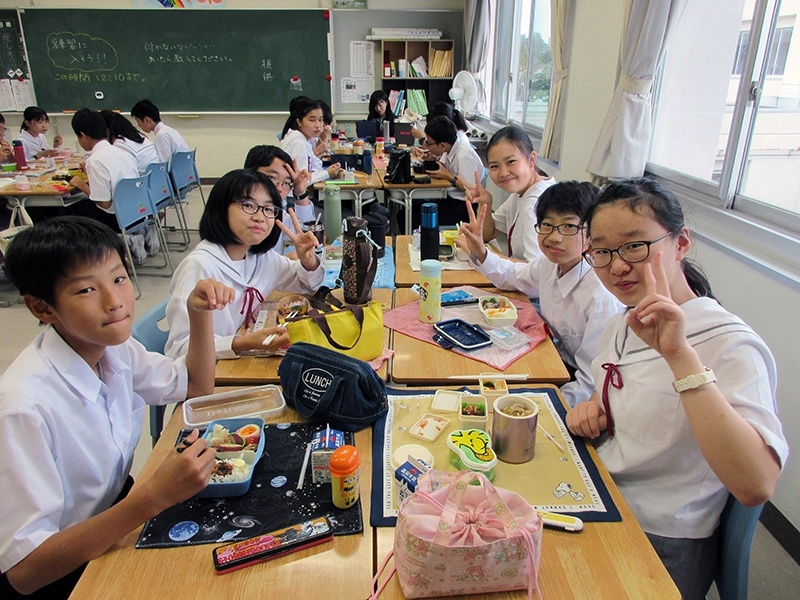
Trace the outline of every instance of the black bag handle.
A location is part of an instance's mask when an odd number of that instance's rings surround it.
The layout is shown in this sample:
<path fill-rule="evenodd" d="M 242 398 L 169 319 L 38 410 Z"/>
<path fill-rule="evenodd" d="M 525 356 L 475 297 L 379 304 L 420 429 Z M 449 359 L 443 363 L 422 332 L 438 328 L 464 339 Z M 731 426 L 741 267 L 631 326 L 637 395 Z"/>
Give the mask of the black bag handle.
<path fill-rule="evenodd" d="M 363 307 L 357 305 L 347 306 L 345 310 L 350 312 L 354 315 L 359 327 L 359 335 L 353 344 L 349 346 L 343 345 L 337 342 L 333 339 L 331 330 L 326 318 L 327 314 L 320 314 L 310 315 L 325 336 L 328 342 L 335 348 L 339 350 L 351 350 L 357 345 L 363 333 L 363 324 L 364 318 Z"/>

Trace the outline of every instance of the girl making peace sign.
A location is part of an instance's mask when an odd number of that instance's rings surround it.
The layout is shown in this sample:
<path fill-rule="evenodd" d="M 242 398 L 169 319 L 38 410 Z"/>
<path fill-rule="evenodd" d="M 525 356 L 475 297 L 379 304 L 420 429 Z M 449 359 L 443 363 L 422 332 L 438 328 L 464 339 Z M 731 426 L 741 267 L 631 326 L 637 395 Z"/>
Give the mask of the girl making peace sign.
<path fill-rule="evenodd" d="M 212 189 L 199 224 L 201 241 L 176 269 L 171 285 L 171 295 L 166 314 L 170 330 L 164 353 L 173 358 L 187 353 L 189 332 L 186 298 L 199 280 L 211 277 L 235 289 L 236 297 L 225 309 L 214 313 L 214 328 L 217 359 L 235 358 L 244 351 L 255 349 L 277 350 L 288 342 L 288 336 L 282 328 L 266 328 L 237 336 L 238 331 L 254 322 L 260 302 L 275 289 L 289 292 L 312 293 L 322 282 L 326 273 L 314 250 L 318 242 L 312 232 L 302 232 L 293 210 L 288 209 L 294 225 L 294 232 L 281 222 L 281 197 L 268 175 L 252 169 L 233 170 L 223 176 Z M 292 260 L 273 251 L 282 231 L 296 248 L 298 260 Z M 262 342 L 272 333 L 281 334 L 265 348 Z"/>
<path fill-rule="evenodd" d="M 730 492 L 744 505 L 757 506 L 770 498 L 789 451 L 776 412 L 776 369 L 773 357 L 762 339 L 748 326 L 717 303 L 704 276 L 686 260 L 692 242 L 675 195 L 648 178 L 615 182 L 605 189 L 584 216 L 591 245 L 584 254 L 605 287 L 629 308 L 611 319 L 601 338 L 599 356 L 591 363 L 596 389 L 590 401 L 579 404 L 567 414 L 567 425 L 574 434 L 597 440 L 598 452 L 685 599 L 704 598 L 716 571 L 718 519 Z"/>

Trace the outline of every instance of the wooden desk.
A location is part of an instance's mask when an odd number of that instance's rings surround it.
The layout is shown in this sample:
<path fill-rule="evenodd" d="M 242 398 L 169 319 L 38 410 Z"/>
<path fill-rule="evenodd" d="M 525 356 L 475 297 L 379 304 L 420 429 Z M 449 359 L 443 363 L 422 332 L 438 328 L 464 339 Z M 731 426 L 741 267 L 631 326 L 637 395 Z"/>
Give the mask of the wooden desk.
<path fill-rule="evenodd" d="M 12 196 L 25 208 L 36 207 L 65 207 L 80 201 L 83 197 L 70 197 L 70 191 L 76 188 L 65 191 L 61 191 L 53 186 L 54 182 L 66 186 L 66 181 L 52 182 L 53 168 L 47 169 L 41 166 L 33 166 L 35 167 L 26 173 L 31 184 L 30 190 L 21 190 L 13 183 L 0 189 L 0 196 Z"/>
<path fill-rule="evenodd" d="M 280 356 L 265 357 L 243 356 L 237 359 L 218 361 L 216 367 L 216 377 L 215 381 L 217 385 L 247 385 L 280 384 L 278 370 L 281 360 Z M 392 289 L 378 288 L 373 288 L 373 299 L 381 301 L 390 307 L 392 306 L 393 293 Z M 385 380 L 388 376 L 388 361 L 386 361 L 378 372 L 379 376 Z M 384 328 L 384 348 L 389 347 L 390 332 L 389 328 Z M 333 293 L 337 298 L 342 299 L 343 290 L 339 289 Z M 276 299 L 286 294 L 278 293 L 275 297 L 271 294 L 269 299 Z"/>
<path fill-rule="evenodd" d="M 538 581 L 543 599 L 572 599 L 579 600 L 591 598 L 645 600 L 678 600 L 680 594 L 593 447 L 589 446 L 589 452 L 622 517 L 622 522 L 586 522 L 582 532 L 571 533 L 545 528 L 543 533 L 541 559 Z M 378 567 L 393 546 L 394 528 L 389 527 L 376 530 Z M 519 591 L 469 596 L 469 598 L 493 600 L 527 599 L 527 589 Z M 397 576 L 393 577 L 381 594 L 381 598 L 400 600 L 404 598 Z"/>
<path fill-rule="evenodd" d="M 527 382 L 562 384 L 569 380 L 569 374 L 550 338 L 545 339 L 530 352 L 516 360 L 504 371 L 499 371 L 483 363 L 444 349 L 436 345 L 421 341 L 398 332 L 394 332 L 393 341 L 394 354 L 391 369 L 391 379 L 395 382 L 413 385 L 434 384 L 451 384 L 450 375 L 469 375 L 481 373 L 527 374 Z M 398 288 L 395 293 L 395 306 L 401 306 L 418 298 L 409 288 Z M 509 297 L 527 300 L 525 296 L 517 292 L 500 291 L 495 288 L 487 288 L 487 294 L 495 294 L 500 293 Z"/>
<path fill-rule="evenodd" d="M 420 272 L 412 270 L 410 263 L 409 245 L 412 241 L 412 235 L 397 235 L 395 241 L 395 282 L 397 287 L 408 287 L 419 283 Z M 470 285 L 478 287 L 492 287 L 491 281 L 473 269 L 467 270 L 447 270 L 443 269 L 441 273 L 442 287 L 454 287 L 464 285 Z"/>
<path fill-rule="evenodd" d="M 343 201 L 353 200 L 354 204 L 354 212 L 356 217 L 361 217 L 363 213 L 363 205 L 378 200 L 373 191 L 383 189 L 383 181 L 377 169 L 373 169 L 371 176 L 357 170 L 355 173 L 358 184 L 338 184 L 336 180 L 328 180 L 314 184 L 313 189 L 317 191 L 323 191 L 326 184 L 335 184 L 340 186 L 340 196 Z M 373 192 L 373 197 L 365 198 L 365 192 Z"/>
<path fill-rule="evenodd" d="M 222 575 L 215 574 L 211 556 L 212 544 L 162 549 L 134 549 L 141 527 L 128 535 L 105 554 L 89 564 L 70 598 L 76 600 L 135 597 L 142 599 L 187 598 L 227 598 L 234 599 L 256 597 L 280 599 L 318 598 L 322 589 L 326 600 L 350 600 L 364 597 L 373 573 L 373 531 L 369 524 L 371 456 L 371 428 L 354 434 L 361 457 L 361 500 L 365 528 L 362 534 L 336 537 L 333 542 L 304 550 L 264 563 Z M 172 447 L 183 425 L 182 412 L 177 410 L 144 466 L 138 478 L 142 482 L 151 475 Z M 285 413 L 267 420 L 271 422 L 296 422 L 304 420 L 288 407 Z"/>
<path fill-rule="evenodd" d="M 446 198 L 447 195 L 446 190 L 452 187 L 449 180 L 431 178 L 431 183 L 427 184 L 412 183 L 406 184 L 392 184 L 384 181 L 383 185 L 383 189 L 388 192 L 386 195 L 387 203 L 391 202 L 403 206 L 405 210 L 405 228 L 404 233 L 410 235 L 412 232 L 412 203 L 415 193 L 419 195 L 426 192 L 430 196 L 432 192 L 436 197 Z"/>

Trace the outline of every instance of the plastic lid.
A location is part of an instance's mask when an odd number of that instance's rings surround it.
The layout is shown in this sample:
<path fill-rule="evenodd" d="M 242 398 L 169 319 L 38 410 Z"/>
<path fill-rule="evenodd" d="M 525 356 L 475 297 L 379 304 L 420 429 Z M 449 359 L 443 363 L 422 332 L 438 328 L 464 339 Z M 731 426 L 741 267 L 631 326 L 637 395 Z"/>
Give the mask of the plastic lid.
<path fill-rule="evenodd" d="M 376 142 L 384 142 L 384 138 L 383 136 L 380 136 L 376 137 Z"/>
<path fill-rule="evenodd" d="M 433 259 L 427 259 L 420 262 L 420 270 L 421 276 L 426 277 L 435 277 L 441 274 L 441 264 L 439 260 Z"/>
<path fill-rule="evenodd" d="M 351 445 L 343 445 L 338 448 L 331 454 L 330 461 L 330 470 L 332 475 L 341 476 L 349 474 L 358 469 L 360 462 L 360 457 L 357 448 Z"/>
<path fill-rule="evenodd" d="M 407 461 L 409 456 L 426 463 L 430 468 L 434 468 L 435 460 L 433 454 L 426 448 L 419 444 L 405 444 L 395 449 L 392 455 L 390 462 L 394 469 L 398 468 Z"/>

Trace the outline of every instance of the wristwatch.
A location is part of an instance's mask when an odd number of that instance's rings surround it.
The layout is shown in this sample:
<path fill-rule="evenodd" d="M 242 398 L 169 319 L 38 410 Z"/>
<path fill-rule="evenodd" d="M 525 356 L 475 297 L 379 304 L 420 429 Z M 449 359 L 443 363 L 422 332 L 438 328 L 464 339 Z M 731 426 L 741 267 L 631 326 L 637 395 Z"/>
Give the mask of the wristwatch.
<path fill-rule="evenodd" d="M 457 187 L 457 177 L 458 176 L 454 177 L 450 180 L 451 186 L 456 187 Z"/>
<path fill-rule="evenodd" d="M 300 195 L 295 197 L 296 200 L 301 200 L 307 198 L 309 195 L 309 190 L 307 189 L 304 193 Z"/>
<path fill-rule="evenodd" d="M 673 382 L 673 387 L 676 392 L 679 393 L 689 390 L 695 389 L 703 385 L 718 381 L 713 371 L 709 368 L 705 367 L 705 371 L 698 374 L 694 374 Z"/>

